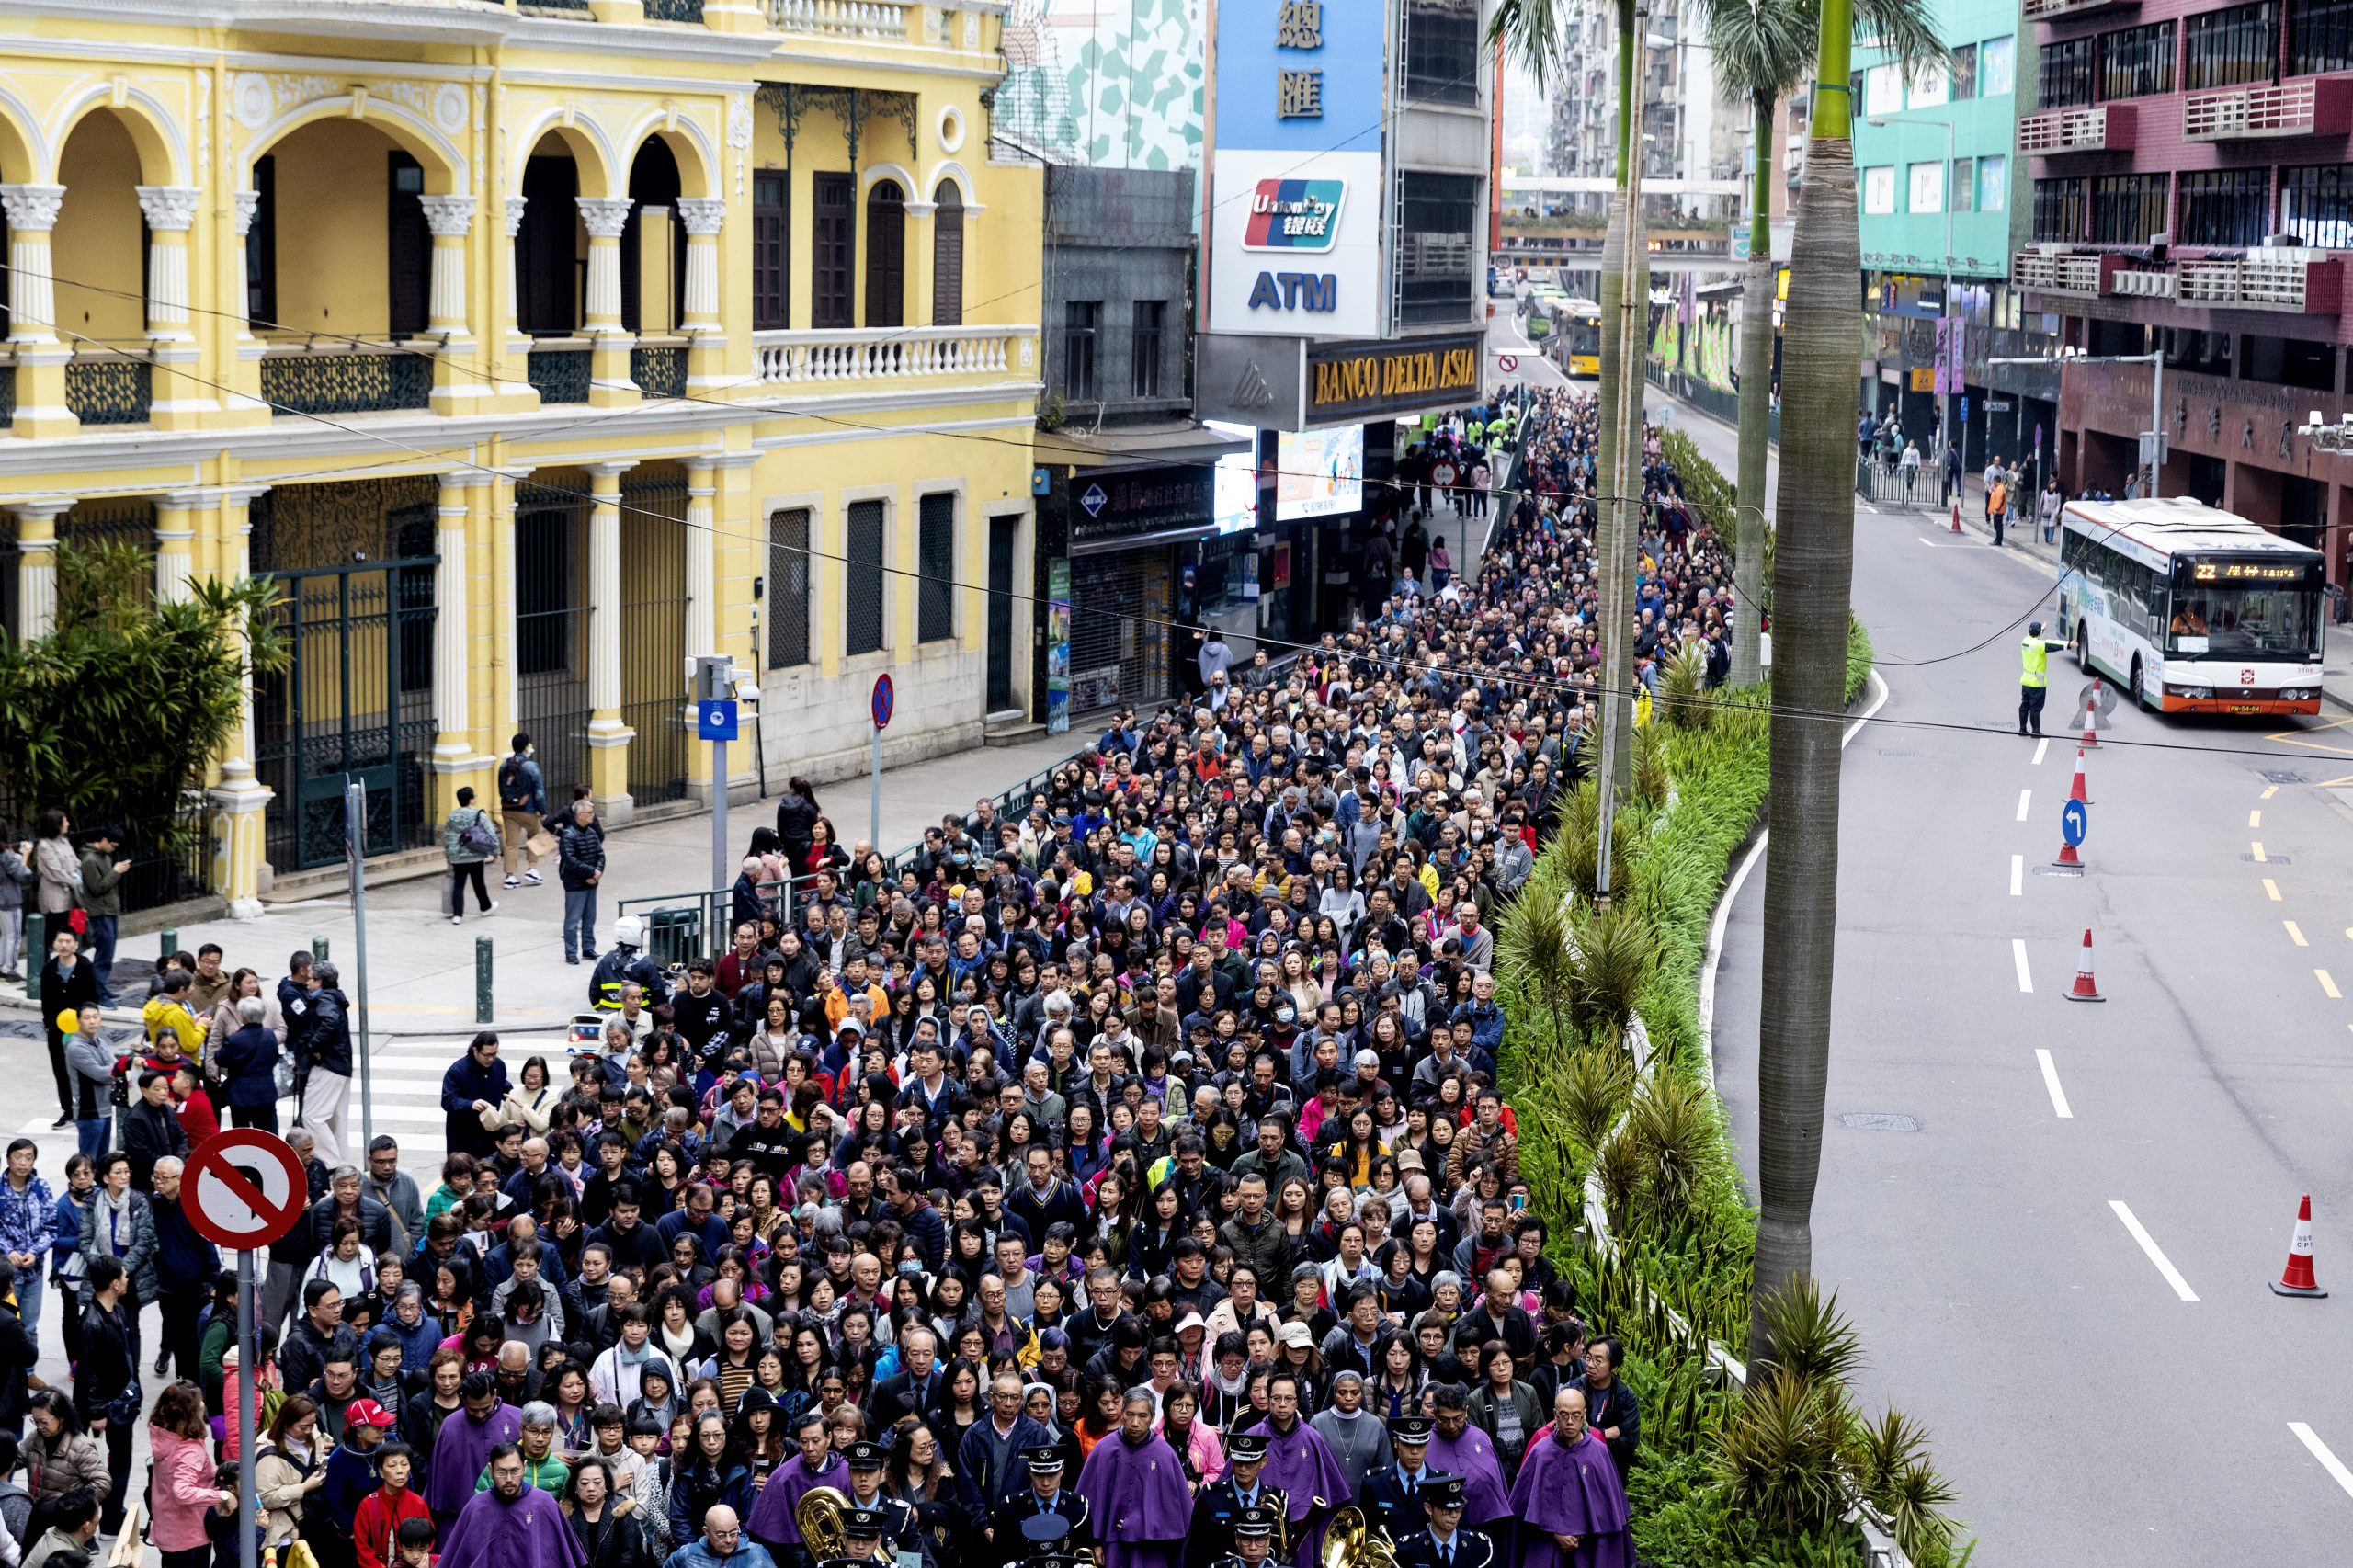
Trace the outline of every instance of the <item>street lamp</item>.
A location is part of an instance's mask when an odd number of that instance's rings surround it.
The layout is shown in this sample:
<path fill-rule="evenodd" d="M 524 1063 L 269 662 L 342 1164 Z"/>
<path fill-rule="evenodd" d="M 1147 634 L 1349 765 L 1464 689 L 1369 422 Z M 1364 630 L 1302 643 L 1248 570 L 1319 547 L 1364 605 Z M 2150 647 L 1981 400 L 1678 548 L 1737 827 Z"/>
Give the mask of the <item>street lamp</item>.
<path fill-rule="evenodd" d="M 1943 314 L 1948 326 L 1947 337 L 1948 371 L 1939 398 L 1940 434 L 1943 441 L 1949 444 L 1954 432 L 1949 389 L 1954 380 L 1961 379 L 1961 367 L 1949 361 L 1960 357 L 1953 354 L 1950 324 L 1953 312 L 1952 254 L 1953 250 L 1953 209 L 1950 186 L 1955 142 L 1953 123 L 1949 120 L 1910 120 L 1883 116 L 1867 119 L 1866 123 L 1875 129 L 1914 123 L 1937 127 L 1945 133 L 1946 153 L 1939 178 L 1940 202 L 1946 219 L 1943 266 L 1944 291 Z M 1938 454 L 1939 464 L 1943 460 L 1941 450 Z"/>
<path fill-rule="evenodd" d="M 2159 479 L 2165 447 L 2162 404 L 2164 358 L 2162 350 L 2143 355 L 2089 356 L 2063 347 L 2056 356 L 2041 358 L 2006 358 L 1988 360 L 1991 365 L 2036 365 L 2149 364 L 2153 369 L 2152 412 L 2151 426 L 2143 443 L 2149 471 L 2148 499 L 2159 498 Z"/>

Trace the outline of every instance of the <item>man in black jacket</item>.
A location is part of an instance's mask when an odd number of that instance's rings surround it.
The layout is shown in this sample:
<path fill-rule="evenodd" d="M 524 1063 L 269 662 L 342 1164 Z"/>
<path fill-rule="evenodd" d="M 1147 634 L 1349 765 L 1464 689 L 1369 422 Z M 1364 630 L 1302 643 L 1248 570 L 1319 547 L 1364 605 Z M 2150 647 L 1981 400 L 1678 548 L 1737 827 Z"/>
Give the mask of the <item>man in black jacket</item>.
<path fill-rule="evenodd" d="M 27 1329 L 18 1312 L 15 1294 L 16 1271 L 4 1256 L 0 1257 L 0 1431 L 13 1436 L 22 1431 L 28 1407 L 28 1376 L 40 1358 L 35 1335 Z"/>
<path fill-rule="evenodd" d="M 89 1261 L 85 1278 L 85 1304 L 83 1310 L 81 1355 L 74 1367 L 74 1399 L 76 1411 L 91 1433 L 106 1443 L 111 1484 L 105 1499 L 100 1528 L 106 1534 L 119 1534 L 122 1527 L 141 1392 L 130 1323 L 123 1303 L 131 1283 L 119 1259 L 102 1255 Z"/>
<path fill-rule="evenodd" d="M 178 1378 L 188 1382 L 199 1381 L 199 1316 L 221 1271 L 221 1257 L 214 1244 L 198 1233 L 184 1210 L 181 1195 L 183 1166 L 180 1158 L 168 1156 L 158 1160 L 153 1169 L 153 1192 L 151 1206 L 156 1239 L 156 1267 L 162 1329 L 156 1371 L 163 1373 L 166 1358 L 176 1360 Z"/>
<path fill-rule="evenodd" d="M 575 801 L 558 835 L 558 878 L 564 892 L 563 937 L 567 964 L 597 958 L 593 931 L 597 912 L 597 895 L 606 866 L 603 824 L 596 818 L 593 801 L 585 799 Z"/>
<path fill-rule="evenodd" d="M 61 1115 L 53 1126 L 62 1129 L 74 1123 L 74 1095 L 64 1055 L 64 1036 L 58 1024 L 59 1014 L 98 1003 L 97 979 L 94 966 L 81 957 L 79 937 L 61 921 L 51 938 L 51 952 L 40 970 L 40 1004 L 46 1038 L 60 1098 Z"/>
<path fill-rule="evenodd" d="M 153 1172 L 159 1159 L 187 1154 L 189 1145 L 170 1098 L 171 1074 L 150 1069 L 139 1074 L 139 1097 L 120 1114 L 121 1148 L 130 1160 L 133 1189 L 153 1195 Z"/>
<path fill-rule="evenodd" d="M 288 1389 L 304 1389 L 319 1378 L 331 1353 L 356 1358 L 359 1345 L 355 1332 L 342 1321 L 342 1293 L 332 1281 L 315 1278 L 303 1286 L 301 1313 L 294 1320 L 277 1355 L 283 1383 Z"/>
<path fill-rule="evenodd" d="M 301 1097 L 301 1123 L 312 1133 L 318 1157 L 331 1168 L 352 1163 L 352 1146 L 347 1120 L 354 1064 L 348 999 L 339 989 L 339 970 L 332 963 L 315 964 L 308 979 L 311 1023 L 303 1037 L 308 1069 Z M 304 1059 L 298 1057 L 298 1070 Z"/>

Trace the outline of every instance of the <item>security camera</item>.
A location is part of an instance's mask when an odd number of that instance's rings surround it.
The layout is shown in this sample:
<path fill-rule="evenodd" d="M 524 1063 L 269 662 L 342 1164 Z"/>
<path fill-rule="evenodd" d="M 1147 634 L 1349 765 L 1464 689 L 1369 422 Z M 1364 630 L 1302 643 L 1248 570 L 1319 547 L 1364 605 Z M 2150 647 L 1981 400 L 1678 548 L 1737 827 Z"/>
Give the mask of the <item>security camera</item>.
<path fill-rule="evenodd" d="M 2325 422 L 2321 411 L 2314 409 L 2309 412 L 2306 425 L 2308 429 L 2316 430 L 2322 426 Z"/>

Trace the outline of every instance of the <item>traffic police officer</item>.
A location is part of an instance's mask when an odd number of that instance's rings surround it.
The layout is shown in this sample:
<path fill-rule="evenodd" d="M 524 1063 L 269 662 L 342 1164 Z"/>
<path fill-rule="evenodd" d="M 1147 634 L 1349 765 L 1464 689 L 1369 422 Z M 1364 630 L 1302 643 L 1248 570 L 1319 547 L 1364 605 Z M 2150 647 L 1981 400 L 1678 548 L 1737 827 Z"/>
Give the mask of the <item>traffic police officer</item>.
<path fill-rule="evenodd" d="M 2054 651 L 2063 651 L 2068 644 L 2043 637 L 2043 624 L 2040 619 L 2031 621 L 2021 645 L 2022 668 L 2018 732 L 2023 736 L 2030 733 L 2039 738 L 2041 734 L 2041 715 L 2047 695 L 2049 653 Z"/>
<path fill-rule="evenodd" d="M 1185 1568 L 1206 1568 L 1235 1552 L 1238 1523 L 1245 1508 L 1267 1508 L 1274 1518 L 1284 1518 L 1289 1502 L 1283 1490 L 1259 1483 L 1270 1439 L 1264 1428 L 1231 1434 L 1227 1441 L 1228 1471 L 1215 1483 L 1203 1487 L 1197 1496 L 1187 1535 Z"/>
<path fill-rule="evenodd" d="M 1060 1447 L 1041 1445 L 1022 1450 L 1031 1483 L 1030 1491 L 1000 1506 L 992 1524 L 1000 1563 L 1010 1563 L 1033 1553 L 1034 1546 L 1024 1546 L 1029 1520 L 1051 1517 L 1062 1520 L 1063 1549 L 1073 1553 L 1086 1553 L 1093 1545 L 1090 1507 L 1085 1497 L 1063 1485 L 1066 1460 Z"/>
<path fill-rule="evenodd" d="M 1277 1525 L 1283 1516 L 1279 1507 L 1255 1506 L 1240 1509 L 1233 1524 L 1232 1550 L 1212 1562 L 1209 1568 L 1265 1568 L 1272 1553 Z"/>
<path fill-rule="evenodd" d="M 914 1506 L 903 1501 L 883 1495 L 881 1489 L 888 1455 L 882 1444 L 866 1439 L 849 1443 L 843 1451 L 850 1479 L 850 1503 L 853 1507 L 875 1512 L 880 1519 L 880 1538 L 886 1556 L 894 1559 L 902 1552 L 925 1554 L 919 1518 Z"/>
<path fill-rule="evenodd" d="M 853 1506 L 843 1510 L 841 1517 L 844 1542 L 843 1556 L 818 1560 L 815 1568 L 870 1568 L 878 1561 L 885 1561 L 882 1545 L 883 1517 L 881 1510 Z"/>
<path fill-rule="evenodd" d="M 1392 1418 L 1387 1424 L 1396 1462 L 1368 1474 L 1358 1502 L 1370 1526 L 1385 1530 L 1393 1544 L 1424 1527 L 1421 1490 L 1436 1473 L 1426 1468 L 1427 1447 L 1436 1424 L 1429 1416 L 1408 1415 Z"/>
<path fill-rule="evenodd" d="M 1426 1514 L 1427 1525 L 1400 1540 L 1396 1551 L 1397 1568 L 1493 1568 L 1495 1546 L 1485 1534 L 1461 1528 L 1465 1484 L 1461 1477 L 1436 1473 L 1423 1484 L 1420 1494 Z"/>

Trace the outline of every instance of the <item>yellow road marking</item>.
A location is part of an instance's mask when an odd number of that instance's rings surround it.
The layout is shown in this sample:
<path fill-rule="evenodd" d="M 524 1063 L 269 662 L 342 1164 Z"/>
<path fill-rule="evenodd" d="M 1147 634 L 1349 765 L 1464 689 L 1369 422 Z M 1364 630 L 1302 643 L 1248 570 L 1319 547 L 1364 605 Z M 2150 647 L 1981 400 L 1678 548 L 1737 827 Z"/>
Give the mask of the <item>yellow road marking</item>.
<path fill-rule="evenodd" d="M 2292 920 L 2283 920 L 2283 925 L 2291 941 L 2300 948 L 2310 945 L 2301 931 L 2296 922 Z"/>
<path fill-rule="evenodd" d="M 2267 786 L 2258 799 L 2268 800 L 2276 794 L 2278 789 L 2277 785 Z"/>
<path fill-rule="evenodd" d="M 2258 863 L 2264 863 L 2266 859 L 2264 847 L 2260 840 L 2252 842 L 2252 858 Z"/>
<path fill-rule="evenodd" d="M 2259 809 L 2250 810 L 2247 826 L 2251 828 L 2258 828 L 2261 824 L 2261 812 Z"/>
<path fill-rule="evenodd" d="M 2294 730 L 2280 732 L 2267 735 L 2266 739 L 2320 752 L 2336 755 L 2353 755 L 2353 749 L 2339 745 L 2324 744 L 2302 737 L 2336 729 L 2347 724 L 2353 724 L 2353 719 L 2343 719 L 2301 731 Z"/>
<path fill-rule="evenodd" d="M 2315 969 L 2313 972 L 2325 994 L 2332 999 L 2341 999 L 2341 994 L 2326 969 Z"/>
<path fill-rule="evenodd" d="M 2281 902 L 2281 895 L 2274 881 L 2268 878 L 2263 878 L 2262 884 L 2269 900 L 2275 902 Z M 2348 928 L 2348 935 L 2353 935 L 2353 928 Z"/>

